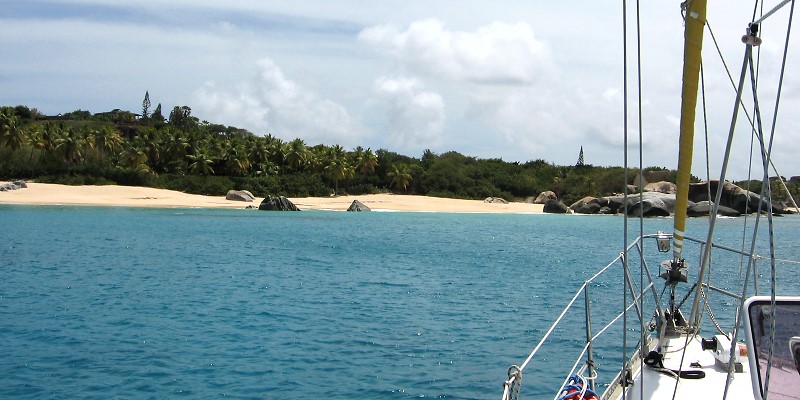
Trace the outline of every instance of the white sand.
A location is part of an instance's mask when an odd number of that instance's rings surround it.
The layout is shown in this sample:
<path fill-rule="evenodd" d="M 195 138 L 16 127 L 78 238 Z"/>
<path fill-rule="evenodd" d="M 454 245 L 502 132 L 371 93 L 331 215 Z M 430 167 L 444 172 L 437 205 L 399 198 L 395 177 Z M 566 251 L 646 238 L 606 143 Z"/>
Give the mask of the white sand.
<path fill-rule="evenodd" d="M 227 200 L 222 196 L 205 196 L 152 188 L 108 185 L 104 186 L 73 186 L 27 182 L 27 188 L 4 192 L 0 192 L 0 204 L 49 205 L 77 205 L 175 208 L 244 208 L 248 205 L 258 206 L 263 198 L 258 198 L 251 203 Z M 313 198 L 289 198 L 300 210 L 328 210 L 345 211 L 356 198 L 374 211 L 404 211 L 470 213 L 541 213 L 543 206 L 538 204 L 518 203 L 501 204 L 497 203 L 486 203 L 480 200 L 465 200 L 407 195 L 378 194 L 366 195 Z"/>

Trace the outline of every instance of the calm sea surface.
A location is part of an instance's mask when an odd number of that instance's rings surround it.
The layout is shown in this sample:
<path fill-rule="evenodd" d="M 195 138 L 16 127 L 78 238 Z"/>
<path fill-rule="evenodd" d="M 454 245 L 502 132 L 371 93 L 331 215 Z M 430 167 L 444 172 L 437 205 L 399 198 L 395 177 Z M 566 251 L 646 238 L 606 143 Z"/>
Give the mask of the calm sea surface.
<path fill-rule="evenodd" d="M 582 282 L 622 250 L 622 217 L 416 213 L 352 213 L 313 211 L 286 213 L 227 210 L 0 206 L 0 398 L 40 399 L 281 398 L 382 399 L 424 398 L 499 399 L 508 366 L 522 361 Z M 523 393 L 549 393 L 560 385 L 565 366 L 574 360 L 559 355 L 570 340 L 558 339 L 554 351 L 528 368 L 551 372 L 552 379 L 523 379 Z M 619 273 L 593 286 L 593 312 L 599 313 L 620 305 Z M 800 217 L 777 219 L 778 238 L 791 246 L 778 256 L 799 259 Z M 787 292 L 800 291 L 799 267 L 788 266 Z M 720 220 L 720 237 L 735 237 L 737 220 Z M 671 231 L 671 219 L 646 220 L 646 229 Z M 560 330 L 562 337 L 583 337 L 584 324 L 575 322 L 574 330 Z M 700 227 L 706 220 L 691 220 L 690 227 Z"/>

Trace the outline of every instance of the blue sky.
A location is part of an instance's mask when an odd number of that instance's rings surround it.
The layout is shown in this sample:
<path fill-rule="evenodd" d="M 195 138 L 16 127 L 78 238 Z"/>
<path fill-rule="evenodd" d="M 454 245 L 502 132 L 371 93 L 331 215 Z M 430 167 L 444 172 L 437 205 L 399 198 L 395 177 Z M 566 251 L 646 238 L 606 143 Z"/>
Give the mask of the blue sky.
<path fill-rule="evenodd" d="M 175 105 L 188 105 L 199 119 L 245 128 L 259 135 L 269 133 L 287 140 L 299 137 L 311 145 L 319 143 L 382 148 L 417 157 L 427 148 L 437 153 L 453 150 L 472 156 L 522 162 L 539 159 L 563 165 L 574 164 L 583 145 L 587 164 L 622 165 L 622 33 L 621 2 L 580 0 L 561 2 L 510 0 L 492 4 L 484 1 L 277 1 L 145 0 L 134 2 L 106 0 L 4 0 L 0 17 L 0 105 L 24 104 L 51 115 L 79 109 L 99 112 L 117 108 L 139 111 L 145 91 L 168 112 Z M 676 167 L 683 24 L 678 1 L 661 1 L 642 6 L 643 130 L 644 166 Z M 800 175 L 800 115 L 800 73 L 800 55 L 790 53 L 774 153 L 775 162 L 783 176 Z M 733 91 L 709 38 L 705 53 L 712 170 L 718 168 L 729 126 Z M 743 49 L 739 40 L 753 10 L 749 2 L 710 0 L 709 20 L 729 66 L 738 74 Z M 765 26 L 761 68 L 765 122 L 770 121 L 775 85 L 785 29 L 781 22 L 788 10 L 775 15 L 775 25 Z M 734 153 L 730 176 L 739 180 L 747 177 L 748 153 Z M 704 147 L 699 140 L 694 175 L 705 177 Z M 637 113 L 634 102 L 629 121 L 632 146 L 638 146 Z M 735 144 L 749 149 L 749 136 L 743 119 Z M 631 75 L 629 99 L 636 101 L 635 76 Z"/>

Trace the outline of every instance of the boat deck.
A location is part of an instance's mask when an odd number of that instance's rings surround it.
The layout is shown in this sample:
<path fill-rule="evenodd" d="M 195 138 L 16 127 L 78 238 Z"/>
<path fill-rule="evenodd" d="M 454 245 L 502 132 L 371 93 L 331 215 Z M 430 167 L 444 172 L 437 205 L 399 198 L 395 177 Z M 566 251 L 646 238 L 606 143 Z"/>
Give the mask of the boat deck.
<path fill-rule="evenodd" d="M 666 353 L 663 362 L 664 367 L 672 370 L 693 371 L 704 371 L 705 377 L 698 379 L 676 378 L 667 372 L 660 372 L 650 367 L 635 368 L 633 381 L 637 383 L 629 387 L 625 399 L 649 399 L 653 400 L 678 398 L 721 399 L 725 390 L 725 384 L 728 374 L 724 367 L 718 363 L 711 351 L 702 350 L 699 336 L 691 339 L 686 347 L 686 353 L 681 351 L 686 343 L 686 336 L 667 339 L 665 347 Z M 753 399 L 754 396 L 747 357 L 741 357 L 742 371 L 734 373 L 728 392 L 727 399 Z M 608 398 L 622 399 L 622 391 L 616 391 Z"/>

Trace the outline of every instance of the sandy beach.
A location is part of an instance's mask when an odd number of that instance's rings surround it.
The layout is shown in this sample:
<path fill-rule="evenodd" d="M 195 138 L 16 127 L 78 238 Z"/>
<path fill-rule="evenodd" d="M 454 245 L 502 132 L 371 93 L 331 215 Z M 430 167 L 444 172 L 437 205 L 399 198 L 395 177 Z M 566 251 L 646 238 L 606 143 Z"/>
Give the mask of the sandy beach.
<path fill-rule="evenodd" d="M 263 198 L 258 198 L 251 203 L 226 200 L 224 196 L 204 196 L 154 188 L 107 185 L 103 186 L 74 186 L 28 182 L 26 188 L 4 192 L 0 192 L 0 204 L 45 205 L 73 205 L 173 208 L 220 208 L 243 209 L 249 205 L 258 206 Z M 517 203 L 487 203 L 481 200 L 464 200 L 410 195 L 375 194 L 369 195 L 326 197 L 289 198 L 300 210 L 324 210 L 345 211 L 355 199 L 376 211 L 441 212 L 464 213 L 541 213 L 543 206 L 539 204 Z"/>

